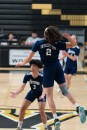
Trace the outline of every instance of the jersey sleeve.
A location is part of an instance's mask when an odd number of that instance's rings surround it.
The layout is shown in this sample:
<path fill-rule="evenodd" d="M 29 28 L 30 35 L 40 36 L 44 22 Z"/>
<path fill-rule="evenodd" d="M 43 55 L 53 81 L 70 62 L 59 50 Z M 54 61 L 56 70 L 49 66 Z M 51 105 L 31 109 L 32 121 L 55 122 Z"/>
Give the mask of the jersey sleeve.
<path fill-rule="evenodd" d="M 23 79 L 23 83 L 25 83 L 26 85 L 27 81 L 29 81 L 29 76 L 26 74 Z"/>
<path fill-rule="evenodd" d="M 62 41 L 58 42 L 57 47 L 58 45 L 59 50 L 66 50 L 66 42 L 60 42 Z"/>
<path fill-rule="evenodd" d="M 39 41 L 38 41 L 33 45 L 32 50 L 34 52 L 35 52 L 39 50 Z"/>

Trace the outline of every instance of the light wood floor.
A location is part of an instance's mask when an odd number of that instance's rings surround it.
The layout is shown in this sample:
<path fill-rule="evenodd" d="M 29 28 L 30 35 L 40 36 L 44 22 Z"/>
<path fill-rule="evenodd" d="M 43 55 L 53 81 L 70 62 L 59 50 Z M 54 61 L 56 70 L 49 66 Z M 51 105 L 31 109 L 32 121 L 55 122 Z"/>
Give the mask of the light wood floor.
<path fill-rule="evenodd" d="M 20 109 L 24 97 L 29 90 L 29 86 L 27 83 L 25 90 L 19 95 L 14 99 L 13 100 L 10 96 L 10 92 L 13 91 L 17 90 L 20 86 L 22 82 L 23 77 L 25 73 L 25 72 L 20 73 L 20 71 L 10 71 L 10 73 L 0 73 L 0 109 L 7 108 L 17 108 L 19 111 L 19 107 Z M 87 75 L 75 75 L 77 76 L 73 77 L 70 89 L 70 91 L 79 104 L 83 106 L 87 111 Z M 62 111 L 66 112 L 67 111 L 75 110 L 74 106 L 71 104 L 69 100 L 60 93 L 57 92 L 57 88 L 58 88 L 57 84 L 55 82 L 54 93 L 54 98 L 56 105 L 56 107 L 59 112 Z M 80 123 L 79 116 L 76 117 L 65 121 L 63 121 L 61 126 L 61 130 L 87 130 L 87 122 L 83 124 Z M 38 109 L 38 105 L 36 100 L 30 107 L 29 109 Z M 48 102 L 46 105 L 46 109 L 49 109 Z M 9 129 L 4 129 L 0 128 L 0 130 L 7 130 Z M 11 130 L 10 128 L 9 130 Z"/>

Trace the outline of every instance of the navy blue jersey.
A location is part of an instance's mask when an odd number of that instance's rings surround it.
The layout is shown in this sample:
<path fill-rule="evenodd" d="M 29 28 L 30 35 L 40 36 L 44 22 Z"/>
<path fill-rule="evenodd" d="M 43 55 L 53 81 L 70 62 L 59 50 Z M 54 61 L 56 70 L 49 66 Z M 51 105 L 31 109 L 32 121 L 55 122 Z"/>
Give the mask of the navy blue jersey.
<path fill-rule="evenodd" d="M 38 51 L 40 55 L 42 63 L 45 64 L 50 63 L 53 64 L 51 63 L 56 63 L 58 60 L 59 50 L 66 50 L 66 43 L 64 42 L 56 42 L 52 44 L 47 43 L 47 41 L 45 40 L 39 40 L 41 41 L 37 41 L 34 45 L 32 49 L 33 53 L 34 52 Z"/>
<path fill-rule="evenodd" d="M 74 47 L 69 49 L 67 49 L 67 53 L 70 55 L 75 56 L 73 55 L 78 56 L 79 56 L 80 50 L 81 49 L 77 46 Z M 67 67 L 73 67 L 71 68 L 76 67 L 77 69 L 77 60 L 74 61 L 67 57 L 66 64 Z"/>
<path fill-rule="evenodd" d="M 43 75 L 40 71 L 38 74 L 38 77 L 37 78 L 33 78 L 32 76 L 32 72 L 28 72 L 30 73 L 26 73 L 25 77 L 24 75 L 23 83 L 27 84 L 25 83 L 29 82 L 31 90 L 36 94 L 38 95 L 39 94 L 43 91 L 42 90 L 43 79 Z"/>

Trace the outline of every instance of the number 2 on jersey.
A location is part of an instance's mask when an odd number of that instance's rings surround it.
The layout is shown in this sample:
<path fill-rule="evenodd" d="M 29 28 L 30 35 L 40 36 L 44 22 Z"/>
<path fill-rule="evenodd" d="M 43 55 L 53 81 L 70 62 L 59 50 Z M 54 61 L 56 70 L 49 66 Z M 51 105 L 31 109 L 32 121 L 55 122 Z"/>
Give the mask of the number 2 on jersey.
<path fill-rule="evenodd" d="M 51 56 L 51 49 L 46 49 L 46 54 L 47 56 Z"/>

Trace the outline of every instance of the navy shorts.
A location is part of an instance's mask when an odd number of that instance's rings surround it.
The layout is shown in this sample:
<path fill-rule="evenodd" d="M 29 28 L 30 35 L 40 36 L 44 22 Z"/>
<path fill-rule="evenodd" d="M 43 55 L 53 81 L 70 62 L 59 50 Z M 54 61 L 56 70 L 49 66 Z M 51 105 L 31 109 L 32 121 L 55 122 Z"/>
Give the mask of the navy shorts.
<path fill-rule="evenodd" d="M 33 102 L 36 98 L 38 102 L 46 102 L 46 97 L 45 95 L 43 99 L 39 99 L 39 98 L 42 94 L 42 92 L 37 93 L 39 94 L 33 92 L 31 89 L 27 94 L 25 98 L 26 99 L 32 102 Z"/>
<path fill-rule="evenodd" d="M 75 67 L 68 67 L 66 66 L 64 70 L 64 73 L 67 74 L 76 75 L 77 71 L 77 68 Z"/>
<path fill-rule="evenodd" d="M 61 65 L 58 61 L 57 63 L 49 65 L 45 65 L 44 67 L 43 74 L 44 74 L 43 81 L 43 86 L 46 88 L 55 86 L 54 85 L 54 80 L 59 84 L 65 83 L 65 79 L 63 70 Z"/>

